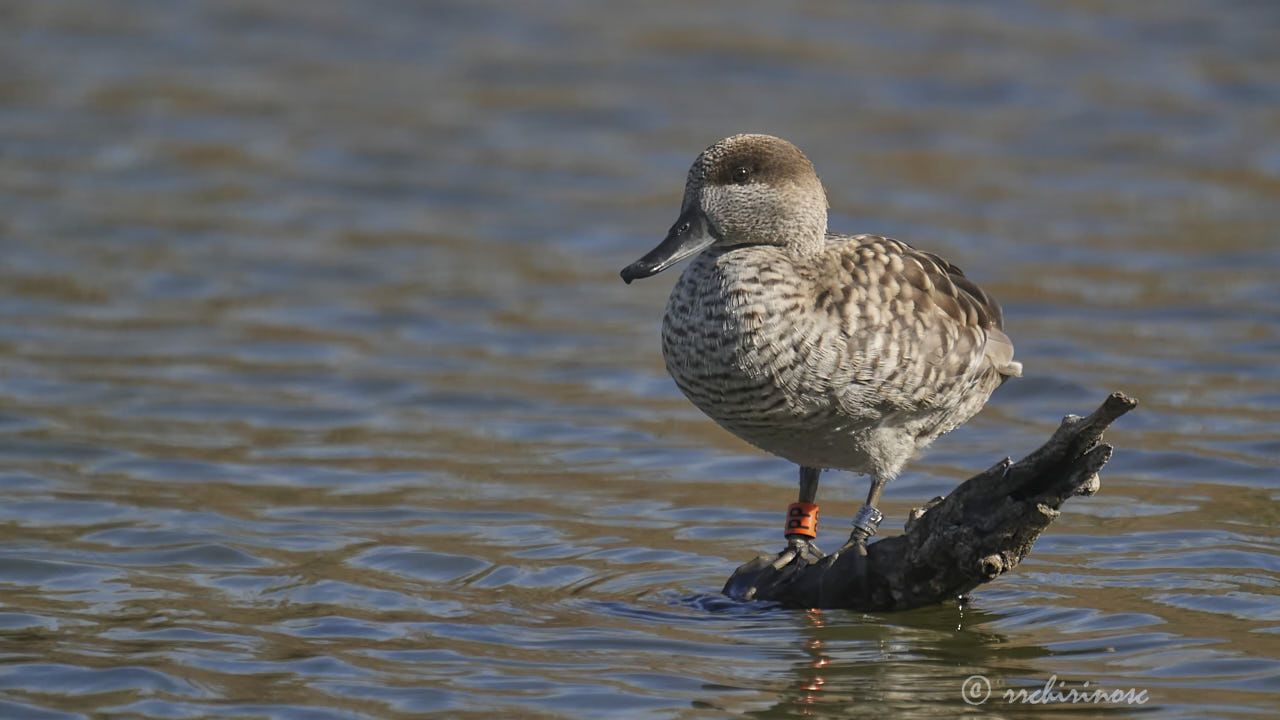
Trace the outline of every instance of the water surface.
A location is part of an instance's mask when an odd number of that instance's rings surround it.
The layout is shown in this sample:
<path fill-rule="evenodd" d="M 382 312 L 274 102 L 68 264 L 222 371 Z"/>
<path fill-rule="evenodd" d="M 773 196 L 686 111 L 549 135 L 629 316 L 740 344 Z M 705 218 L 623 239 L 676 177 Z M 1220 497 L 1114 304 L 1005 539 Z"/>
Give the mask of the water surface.
<path fill-rule="evenodd" d="M 807 4 L 801 11 L 769 4 L 365 3 L 324 1 L 293 4 L 14 2 L 0 14 L 0 276 L 0 716 L 17 718 L 846 717 L 871 705 L 905 718 L 988 711 L 1036 717 L 1046 708 L 1003 702 L 1001 693 L 1058 680 L 1073 688 L 1146 689 L 1149 703 L 1110 711 L 1153 718 L 1271 716 L 1280 686 L 1280 244 L 1280 13 L 1268 3 Z M 675 217 L 687 165 L 705 145 L 736 131 L 771 131 L 805 148 L 828 186 L 833 230 L 890 234 L 949 257 L 1001 299 L 1026 377 L 1003 387 L 980 417 L 940 441 L 887 489 L 885 532 L 897 533 L 908 510 L 1004 456 L 1033 450 L 1068 412 L 1087 413 L 1116 388 L 1143 400 L 1107 437 L 1118 447 L 1097 497 L 1073 500 L 1021 567 L 960 603 L 899 614 L 788 611 L 727 601 L 717 591 L 737 563 L 780 546 L 780 514 L 794 496 L 794 470 L 723 433 L 681 397 L 662 369 L 656 328 L 675 273 L 625 287 L 615 273 L 655 244 Z M 822 490 L 825 536 L 833 543 L 865 492 L 865 480 L 828 474 Z M 995 692 L 981 709 L 962 701 L 962 682 L 983 674 Z"/>

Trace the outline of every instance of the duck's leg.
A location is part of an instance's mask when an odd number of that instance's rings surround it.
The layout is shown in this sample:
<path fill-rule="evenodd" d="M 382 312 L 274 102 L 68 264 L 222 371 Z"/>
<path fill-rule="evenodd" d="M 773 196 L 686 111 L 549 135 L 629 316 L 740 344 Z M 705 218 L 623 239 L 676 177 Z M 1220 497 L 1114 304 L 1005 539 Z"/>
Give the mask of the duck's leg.
<path fill-rule="evenodd" d="M 884 486 L 888 483 L 889 477 L 878 473 L 873 473 L 871 477 L 871 485 L 867 500 L 855 516 L 853 522 L 853 530 L 848 541 L 833 556 L 837 556 L 850 548 L 856 548 L 865 555 L 865 546 L 868 539 L 876 534 L 879 525 L 883 519 L 883 515 L 877 508 Z"/>
<path fill-rule="evenodd" d="M 818 514 L 816 499 L 821 469 L 800 466 L 800 488 L 798 501 L 789 506 L 784 532 L 788 542 L 788 548 L 780 553 L 773 563 L 774 569 L 780 569 L 798 558 L 810 562 L 815 562 L 824 556 L 815 543 Z"/>

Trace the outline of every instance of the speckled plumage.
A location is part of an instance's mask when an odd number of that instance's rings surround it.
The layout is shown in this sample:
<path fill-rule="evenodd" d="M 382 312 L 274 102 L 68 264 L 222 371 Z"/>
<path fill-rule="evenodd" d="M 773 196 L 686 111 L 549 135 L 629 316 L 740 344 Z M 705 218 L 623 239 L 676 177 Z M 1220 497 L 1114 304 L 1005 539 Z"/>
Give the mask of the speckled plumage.
<path fill-rule="evenodd" d="M 873 235 L 846 236 L 826 233 L 826 195 L 808 159 L 788 142 L 765 135 L 742 135 L 724 139 L 700 155 L 689 172 L 681 215 L 664 245 L 623 272 L 626 280 L 662 270 L 676 259 L 698 252 L 673 288 L 663 322 L 662 349 L 668 371 L 688 398 L 721 426 L 755 446 L 805 467 L 843 469 L 870 474 L 880 483 L 895 476 L 918 449 L 977 414 L 995 388 L 1019 372 L 998 304 L 946 260 L 895 240 Z"/>
<path fill-rule="evenodd" d="M 823 251 L 800 262 L 788 249 L 761 244 L 703 251 L 684 272 L 672 292 L 663 323 L 662 348 L 668 371 L 689 400 L 723 427 L 753 445 L 803 466 L 842 469 L 893 477 L 917 450 L 975 415 L 1008 374 L 1013 347 L 1000 330 L 1000 308 L 945 261 L 893 240 L 869 235 L 849 236 L 829 235 Z"/>

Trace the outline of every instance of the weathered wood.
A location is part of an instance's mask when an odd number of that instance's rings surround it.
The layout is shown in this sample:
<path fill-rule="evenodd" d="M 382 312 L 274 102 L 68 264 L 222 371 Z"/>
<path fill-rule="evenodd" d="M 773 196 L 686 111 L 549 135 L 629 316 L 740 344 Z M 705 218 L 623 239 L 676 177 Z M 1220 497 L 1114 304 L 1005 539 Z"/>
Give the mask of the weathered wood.
<path fill-rule="evenodd" d="M 1098 472 L 1111 456 L 1112 446 L 1101 443 L 1102 433 L 1112 422 L 1136 406 L 1137 400 L 1116 391 L 1089 417 L 1067 416 L 1048 442 L 1016 463 L 1007 458 L 961 484 L 951 493 L 911 512 L 904 534 L 868 544 L 864 554 L 853 550 L 811 564 L 799 560 L 777 571 L 771 567 L 772 557 L 759 557 L 738 568 L 725 586 L 724 593 L 736 598 L 774 601 L 792 607 L 843 608 L 867 611 L 904 610 L 954 599 L 1012 569 L 1029 553 L 1035 540 L 1058 515 L 1061 504 L 1074 495 L 1093 495 L 1099 488 Z"/>

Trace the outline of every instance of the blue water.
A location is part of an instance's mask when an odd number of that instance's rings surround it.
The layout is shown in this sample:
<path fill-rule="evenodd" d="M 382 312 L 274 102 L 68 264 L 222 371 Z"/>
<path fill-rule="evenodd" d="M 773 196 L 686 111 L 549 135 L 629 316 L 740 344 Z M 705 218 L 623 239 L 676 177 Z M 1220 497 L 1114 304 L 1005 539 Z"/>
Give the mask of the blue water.
<path fill-rule="evenodd" d="M 1147 703 L 1074 710 L 1151 718 L 1272 716 L 1280 683 L 1280 182 L 1280 11 L 1265 3 L 1013 3 L 608 5 L 569 1 L 520 6 L 498 3 L 9 2 L 0 24 L 0 296 L 0 717 L 541 718 L 847 717 L 872 706 L 902 718 L 985 712 L 1034 717 L 1056 708 L 1004 698 L 1006 689 L 1146 690 Z M 616 271 L 652 247 L 675 218 L 687 165 L 706 144 L 740 130 L 788 137 L 811 156 L 829 191 L 832 230 L 889 234 L 950 258 L 1001 300 L 1026 376 L 1001 388 L 981 416 L 937 443 L 887 489 L 885 533 L 897 533 L 908 511 L 1003 457 L 1034 450 L 1068 413 L 1088 413 L 1113 389 L 1142 399 L 1106 436 L 1117 447 L 1097 497 L 1072 499 L 1023 564 L 960 603 L 895 614 L 784 611 L 720 598 L 719 587 L 738 563 L 781 546 L 780 515 L 795 495 L 794 469 L 730 437 L 686 403 L 663 371 L 656 332 L 674 272 L 626 287 Z M 823 530 L 831 543 L 865 495 L 865 480 L 831 474 L 823 480 Z M 992 689 L 983 705 L 966 704 L 961 688 L 980 674 Z"/>

